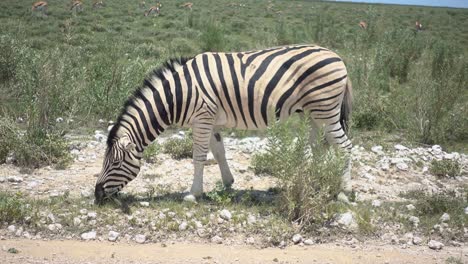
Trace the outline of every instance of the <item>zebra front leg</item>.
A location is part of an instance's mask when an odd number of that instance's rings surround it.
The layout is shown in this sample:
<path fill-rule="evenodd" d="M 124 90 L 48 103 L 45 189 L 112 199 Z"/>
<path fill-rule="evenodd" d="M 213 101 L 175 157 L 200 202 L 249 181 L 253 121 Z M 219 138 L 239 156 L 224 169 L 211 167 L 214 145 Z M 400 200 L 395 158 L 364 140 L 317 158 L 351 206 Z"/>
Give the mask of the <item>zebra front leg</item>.
<path fill-rule="evenodd" d="M 203 177 L 204 165 L 207 159 L 207 155 L 209 148 L 209 144 L 212 131 L 212 122 L 208 122 L 208 120 L 204 119 L 203 122 L 194 122 L 193 127 L 193 153 L 194 175 L 193 183 L 189 195 L 183 199 L 190 201 L 194 201 L 194 197 L 200 197 L 203 193 Z"/>
<path fill-rule="evenodd" d="M 221 173 L 222 180 L 225 187 L 230 188 L 233 183 L 234 183 L 234 179 L 227 163 L 225 155 L 225 150 L 222 137 L 221 136 L 218 132 L 215 132 L 211 137 L 210 143 L 210 147 L 214 157 L 218 163 Z"/>

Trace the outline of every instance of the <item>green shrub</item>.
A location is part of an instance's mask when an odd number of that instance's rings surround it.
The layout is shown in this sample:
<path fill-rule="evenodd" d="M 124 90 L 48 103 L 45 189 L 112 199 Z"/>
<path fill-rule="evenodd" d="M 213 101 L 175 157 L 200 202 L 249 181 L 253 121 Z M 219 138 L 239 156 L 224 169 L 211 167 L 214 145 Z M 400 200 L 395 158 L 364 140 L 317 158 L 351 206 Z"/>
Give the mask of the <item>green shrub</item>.
<path fill-rule="evenodd" d="M 203 27 L 204 29 L 201 36 L 201 46 L 203 51 L 223 51 L 224 48 L 226 43 L 225 42 L 224 31 L 223 29 L 220 25 L 213 21 L 208 21 Z"/>
<path fill-rule="evenodd" d="M 163 153 L 169 154 L 173 159 L 178 159 L 176 160 L 187 158 L 191 158 L 192 156 L 192 147 L 193 141 L 191 136 L 190 135 L 186 135 L 183 139 L 175 138 L 171 138 L 164 142 L 163 147 Z"/>
<path fill-rule="evenodd" d="M 431 162 L 430 171 L 433 175 L 435 175 L 441 177 L 453 177 L 458 176 L 461 172 L 461 168 L 460 163 L 456 160 L 435 160 L 435 159 Z"/>
<path fill-rule="evenodd" d="M 229 204 L 233 200 L 235 193 L 231 191 L 224 186 L 222 182 L 218 181 L 214 189 L 207 193 L 206 194 L 207 197 L 212 201 L 221 204 Z"/>
<path fill-rule="evenodd" d="M 344 155 L 339 151 L 333 148 L 328 149 L 321 147 L 320 141 L 316 147 L 311 148 L 309 142 L 309 121 L 301 120 L 297 129 L 292 130 L 290 120 L 284 124 L 274 125 L 268 132 L 267 152 L 261 154 L 257 154 L 253 157 L 252 166 L 255 173 L 268 173 L 278 179 L 278 186 L 281 190 L 279 203 L 280 211 L 285 213 L 288 218 L 299 223 L 305 228 L 309 228 L 314 224 L 322 222 L 323 218 L 322 213 L 334 198 L 339 193 L 345 160 Z"/>
<path fill-rule="evenodd" d="M 146 148 L 143 154 L 143 158 L 148 162 L 154 162 L 156 159 L 156 157 L 159 153 L 161 149 L 161 147 L 157 142 L 153 142 Z"/>
<path fill-rule="evenodd" d="M 5 222 L 10 223 L 19 223 L 23 222 L 26 216 L 27 209 L 24 203 L 20 198 L 20 194 L 12 194 L 4 192 L 0 192 L 0 222 L 3 223 Z"/>

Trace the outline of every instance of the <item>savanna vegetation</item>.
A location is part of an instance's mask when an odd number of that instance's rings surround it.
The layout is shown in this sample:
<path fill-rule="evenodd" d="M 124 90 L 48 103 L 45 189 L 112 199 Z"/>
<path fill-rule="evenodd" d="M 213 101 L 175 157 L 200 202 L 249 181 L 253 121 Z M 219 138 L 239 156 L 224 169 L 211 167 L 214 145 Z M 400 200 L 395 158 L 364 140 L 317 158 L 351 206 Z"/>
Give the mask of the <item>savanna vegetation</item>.
<path fill-rule="evenodd" d="M 31 13 L 29 0 L 2 0 L 0 8 L 0 164 L 14 152 L 17 165 L 35 167 L 50 164 L 66 165 L 69 160 L 66 143 L 63 136 L 66 132 L 97 127 L 99 119 L 115 120 L 123 103 L 146 75 L 169 58 L 194 55 L 206 51 L 242 51 L 298 43 L 313 43 L 335 50 L 346 62 L 355 93 L 350 134 L 358 139 L 366 130 L 380 134 L 398 133 L 410 144 L 440 144 L 445 147 L 458 146 L 466 150 L 468 141 L 468 24 L 468 9 L 458 9 L 320 2 L 316 1 L 241 1 L 219 0 L 194 1 L 193 10 L 178 8 L 182 1 L 164 1 L 160 16 L 146 16 L 137 1 L 109 0 L 104 8 L 93 10 L 90 1 L 86 1 L 82 12 L 70 12 L 67 0 L 49 1 L 48 17 Z M 342 166 L 342 154 L 321 150 L 315 153 L 307 147 L 304 124 L 295 118 L 297 130 L 293 133 L 281 126 L 268 131 L 270 152 L 255 157 L 253 167 L 259 173 L 273 173 L 280 181 L 282 210 L 287 218 L 307 225 L 330 220 L 335 212 L 354 210 L 360 215 L 360 229 L 375 232 L 367 226 L 372 212 L 366 206 L 350 208 L 330 202 L 338 193 L 339 179 L 332 177 Z M 25 209 L 15 205 L 26 198 L 21 196 L 13 197 L 0 194 L 0 212 L 8 212 L 8 217 L 21 218 Z M 161 149 L 177 158 L 190 156 L 190 139 L 170 142 Z M 233 198 L 227 190 L 219 189 L 207 194 L 210 200 L 219 203 Z M 445 175 L 460 169 L 451 164 L 433 164 L 433 170 Z M 433 200 L 448 200 L 448 195 L 420 201 L 425 206 L 420 213 L 427 215 Z M 414 24 L 417 19 L 423 24 L 423 31 L 416 31 Z M 159 152 L 158 146 L 152 146 L 147 157 Z M 358 26 L 359 21 L 367 21 L 368 27 L 364 30 Z M 388 216 L 396 218 L 398 209 Z M 273 210 L 268 204 L 265 214 Z M 307 159 L 308 155 L 315 155 L 316 159 Z"/>

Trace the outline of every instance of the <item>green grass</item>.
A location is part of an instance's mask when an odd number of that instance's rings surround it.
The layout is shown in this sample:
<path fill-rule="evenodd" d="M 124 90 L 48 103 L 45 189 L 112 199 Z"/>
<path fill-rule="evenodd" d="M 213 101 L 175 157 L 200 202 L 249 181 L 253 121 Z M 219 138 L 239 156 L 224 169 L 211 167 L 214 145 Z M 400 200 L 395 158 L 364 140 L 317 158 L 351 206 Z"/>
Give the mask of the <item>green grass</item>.
<path fill-rule="evenodd" d="M 460 164 L 458 160 L 432 160 L 430 168 L 430 172 L 434 175 L 441 177 L 453 177 L 458 176 L 461 172 L 461 168 Z"/>

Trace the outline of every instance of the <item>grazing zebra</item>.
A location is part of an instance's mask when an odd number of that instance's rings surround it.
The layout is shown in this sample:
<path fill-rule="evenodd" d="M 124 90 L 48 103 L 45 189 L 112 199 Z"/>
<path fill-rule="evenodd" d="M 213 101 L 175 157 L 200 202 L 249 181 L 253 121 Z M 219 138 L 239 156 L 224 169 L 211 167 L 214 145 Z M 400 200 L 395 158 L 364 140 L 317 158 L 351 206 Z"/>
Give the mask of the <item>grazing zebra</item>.
<path fill-rule="evenodd" d="M 31 13 L 40 12 L 42 15 L 47 16 L 48 3 L 44 1 L 41 1 L 33 3 L 31 11 L 33 12 Z"/>
<path fill-rule="evenodd" d="M 154 6 L 150 7 L 147 11 L 145 11 L 144 15 L 145 17 L 152 14 L 156 16 L 159 16 L 160 14 L 160 10 L 161 4 L 159 3 L 157 3 L 156 6 Z"/>
<path fill-rule="evenodd" d="M 70 11 L 77 12 L 82 12 L 83 10 L 83 6 L 82 2 L 78 0 L 74 0 L 73 2 L 72 0 Z"/>
<path fill-rule="evenodd" d="M 96 183 L 95 192 L 96 202 L 101 203 L 104 198 L 119 191 L 139 173 L 143 150 L 170 125 L 193 128 L 193 150 L 194 178 L 190 193 L 186 198 L 191 200 L 203 194 L 203 171 L 209 147 L 218 163 L 221 171 L 222 180 L 225 186 L 230 186 L 234 180 L 226 161 L 223 143 L 217 128 L 222 127 L 254 130 L 263 129 L 276 120 L 285 120 L 296 112 L 308 113 L 315 126 L 311 131 L 311 138 L 315 138 L 319 127 L 323 127 L 328 142 L 350 151 L 352 144 L 346 134 L 347 122 L 351 107 L 351 87 L 346 68 L 340 57 L 330 50 L 317 46 L 303 45 L 275 47 L 263 50 L 234 53 L 209 52 L 200 54 L 190 59 L 182 59 L 169 61 L 145 80 L 142 86 L 127 101 L 117 121 L 109 133 L 103 167 Z M 343 177 L 343 188 L 349 192 L 350 162 Z"/>

